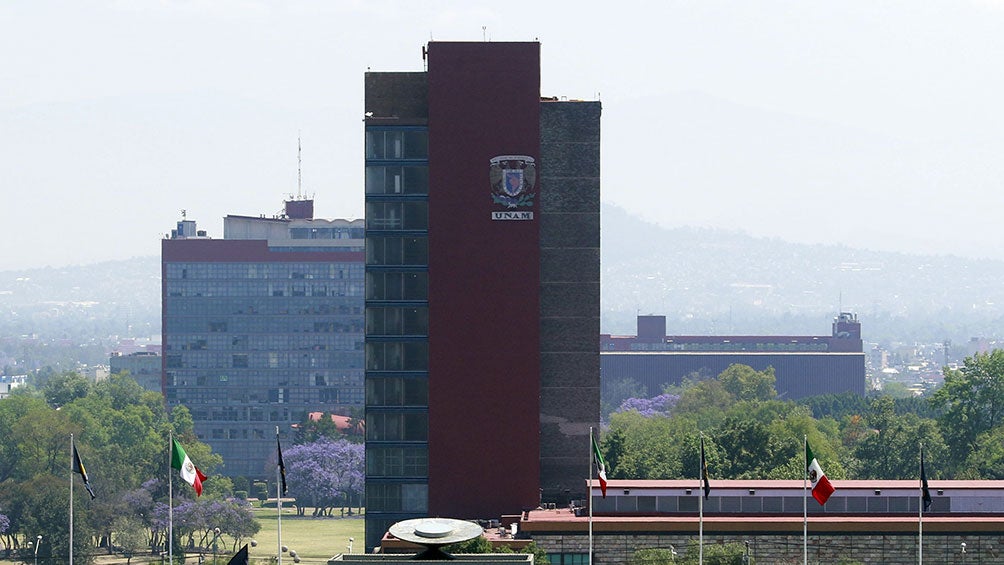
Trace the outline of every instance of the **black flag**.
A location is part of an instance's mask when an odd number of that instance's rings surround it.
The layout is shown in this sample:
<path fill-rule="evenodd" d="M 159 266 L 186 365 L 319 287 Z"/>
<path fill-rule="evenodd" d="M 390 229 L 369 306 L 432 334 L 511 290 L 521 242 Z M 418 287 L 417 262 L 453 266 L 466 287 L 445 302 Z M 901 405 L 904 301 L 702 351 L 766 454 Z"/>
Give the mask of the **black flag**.
<path fill-rule="evenodd" d="M 96 497 L 89 483 L 87 475 L 83 464 L 82 463 L 75 445 L 73 445 L 73 454 L 72 471 L 81 475 L 84 485 L 92 500 L 96 498 Z"/>
<path fill-rule="evenodd" d="M 248 545 L 246 544 L 228 561 L 228 565 L 249 565 L 249 556 Z"/>
<path fill-rule="evenodd" d="M 701 451 L 700 455 L 701 477 L 703 485 L 704 497 L 706 501 L 709 498 L 710 490 L 709 478 L 705 453 L 704 439 L 701 435 L 700 442 Z"/>
<path fill-rule="evenodd" d="M 933 502 L 930 492 L 927 478 L 926 476 L 924 460 L 923 450 L 921 447 L 920 470 L 920 477 L 922 493 L 923 508 L 925 512 L 929 510 Z"/>
<path fill-rule="evenodd" d="M 280 483 L 281 492 L 283 495 L 287 494 L 286 473 L 280 444 L 278 434 L 277 435 L 277 443 L 278 465 L 280 474 L 280 478 L 281 484 Z"/>

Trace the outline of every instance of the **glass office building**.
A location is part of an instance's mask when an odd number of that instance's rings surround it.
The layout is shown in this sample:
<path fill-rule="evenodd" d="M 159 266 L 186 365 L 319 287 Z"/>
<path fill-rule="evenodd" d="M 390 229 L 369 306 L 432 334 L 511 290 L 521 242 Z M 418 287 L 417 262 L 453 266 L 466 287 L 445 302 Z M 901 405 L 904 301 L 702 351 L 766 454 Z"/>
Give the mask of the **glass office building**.
<path fill-rule="evenodd" d="M 162 244 L 163 323 L 163 390 L 169 406 L 185 405 L 191 412 L 198 437 L 224 458 L 223 475 L 274 479 L 276 426 L 282 438 L 289 437 L 292 425 L 304 420 L 311 411 L 350 415 L 360 413 L 364 401 L 363 366 L 363 221 L 312 219 L 312 201 L 288 201 L 285 214 L 275 217 L 227 216 L 224 239 L 210 239 L 189 220 L 182 221 Z"/>

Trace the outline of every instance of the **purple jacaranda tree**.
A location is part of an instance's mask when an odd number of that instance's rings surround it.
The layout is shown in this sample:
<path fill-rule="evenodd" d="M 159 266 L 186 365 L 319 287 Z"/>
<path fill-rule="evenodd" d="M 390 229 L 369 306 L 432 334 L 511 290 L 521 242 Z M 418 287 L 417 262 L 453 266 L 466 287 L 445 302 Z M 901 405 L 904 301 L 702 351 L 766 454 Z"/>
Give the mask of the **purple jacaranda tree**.
<path fill-rule="evenodd" d="M 361 495 L 363 482 L 364 466 L 364 445 L 343 440 L 333 440 L 323 437 L 315 442 L 293 446 L 284 456 L 289 494 L 297 498 L 297 512 L 302 515 L 307 504 L 314 508 L 314 516 L 323 515 L 330 508 L 345 501 L 349 504 L 353 496 Z"/>
<path fill-rule="evenodd" d="M 229 537 L 234 551 L 241 541 L 252 536 L 259 531 L 260 525 L 254 517 L 250 508 L 236 500 L 198 500 L 183 502 L 174 508 L 174 529 L 182 536 L 188 536 L 188 547 L 210 547 L 215 537 L 215 529 L 220 528 L 220 535 Z"/>
<path fill-rule="evenodd" d="M 621 412 L 636 411 L 643 416 L 648 417 L 664 416 L 669 416 L 672 409 L 680 399 L 680 395 L 663 393 L 652 398 L 627 398 L 615 412 Z"/>

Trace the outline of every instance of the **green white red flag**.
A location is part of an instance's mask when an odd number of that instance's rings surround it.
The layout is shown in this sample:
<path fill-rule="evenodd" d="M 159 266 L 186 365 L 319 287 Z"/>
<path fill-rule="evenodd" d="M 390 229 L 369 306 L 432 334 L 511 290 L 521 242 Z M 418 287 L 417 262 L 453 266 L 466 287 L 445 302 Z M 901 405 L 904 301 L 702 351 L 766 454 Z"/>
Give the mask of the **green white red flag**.
<path fill-rule="evenodd" d="M 597 444 L 593 438 L 591 438 L 594 455 L 594 460 L 597 467 L 602 497 L 605 499 L 607 487 L 607 481 L 605 463 Z"/>
<path fill-rule="evenodd" d="M 201 495 L 203 489 L 202 484 L 207 478 L 194 464 L 182 447 L 176 440 L 172 438 L 172 446 L 171 467 L 180 471 L 180 477 L 195 489 L 197 496 Z"/>
<path fill-rule="evenodd" d="M 825 505 L 828 498 L 836 491 L 825 475 L 806 440 L 806 472 L 811 485 L 813 498 L 821 505 Z"/>

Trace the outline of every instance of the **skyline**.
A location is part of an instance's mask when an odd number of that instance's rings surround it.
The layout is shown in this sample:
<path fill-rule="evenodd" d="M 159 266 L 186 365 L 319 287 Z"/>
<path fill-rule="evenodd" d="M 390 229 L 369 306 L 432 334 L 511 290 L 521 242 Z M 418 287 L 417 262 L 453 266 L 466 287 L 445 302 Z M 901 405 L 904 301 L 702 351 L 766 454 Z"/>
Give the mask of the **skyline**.
<path fill-rule="evenodd" d="M 1004 259 L 1004 249 L 995 248 L 995 211 L 1004 202 L 1003 171 L 995 156 L 1004 148 L 1004 77 L 995 64 L 1004 49 L 997 38 L 1004 24 L 1004 1 L 908 2 L 792 6 L 772 1 L 749 6 L 711 1 L 649 6 L 641 2 L 607 5 L 509 3 L 504 7 L 442 1 L 419 7 L 392 2 L 152 1 L 29 2 L 0 5 L 0 46 L 13 55 L 0 76 L 0 179 L 10 212 L 0 228 L 7 252 L 0 270 L 69 265 L 157 254 L 160 242 L 184 211 L 213 237 L 222 237 L 222 216 L 278 213 L 283 197 L 297 192 L 297 138 L 302 139 L 303 194 L 315 196 L 317 217 L 362 217 L 363 72 L 422 70 L 421 49 L 429 40 L 542 42 L 542 95 L 603 102 L 602 200 L 661 225 L 722 228 L 799 243 L 834 243 L 869 249 Z"/>

